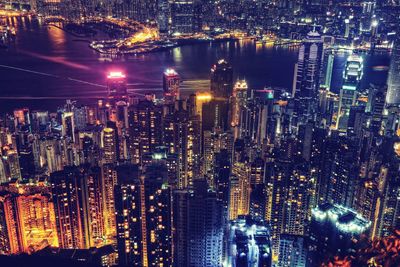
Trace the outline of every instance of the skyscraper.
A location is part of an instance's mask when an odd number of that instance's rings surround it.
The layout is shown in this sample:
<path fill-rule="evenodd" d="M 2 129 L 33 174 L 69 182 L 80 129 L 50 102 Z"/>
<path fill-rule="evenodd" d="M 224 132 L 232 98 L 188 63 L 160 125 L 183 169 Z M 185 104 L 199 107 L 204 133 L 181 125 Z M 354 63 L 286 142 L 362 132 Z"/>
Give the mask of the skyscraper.
<path fill-rule="evenodd" d="M 340 91 L 339 105 L 338 109 L 337 124 L 337 128 L 340 130 L 346 130 L 350 113 L 351 106 L 355 105 L 358 92 L 358 87 L 363 75 L 363 61 L 362 57 L 356 55 L 348 56 L 343 76 L 344 81 L 342 87 Z"/>
<path fill-rule="evenodd" d="M 103 131 L 103 138 L 102 143 L 103 141 L 104 161 L 106 163 L 115 163 L 117 160 L 117 148 L 116 131 L 112 128 L 104 128 Z"/>
<path fill-rule="evenodd" d="M 80 167 L 65 167 L 64 170 L 52 173 L 50 178 L 56 219 L 57 231 L 60 247 L 65 248 L 88 248 L 94 246 L 103 236 L 102 207 L 100 181 L 100 170 L 97 168 L 91 168 L 88 166 Z"/>
<path fill-rule="evenodd" d="M 141 100 L 139 103 L 130 107 L 129 112 L 130 153 L 134 164 L 141 163 L 143 154 L 152 152 L 157 147 L 162 146 L 162 107 L 155 105 L 152 101 L 146 100 Z"/>
<path fill-rule="evenodd" d="M 222 264 L 223 244 L 223 206 L 222 201 L 217 199 L 217 195 L 213 192 L 209 191 L 206 180 L 202 179 L 198 179 L 194 181 L 193 189 L 185 190 L 178 190 L 174 192 L 174 200 L 173 215 L 174 231 L 173 235 L 174 241 L 174 266 L 191 266 L 195 267 L 210 266 L 219 266 Z"/>
<path fill-rule="evenodd" d="M 102 180 L 101 184 L 102 188 L 102 196 L 104 211 L 104 225 L 106 237 L 110 238 L 112 241 L 116 236 L 116 232 L 115 207 L 115 203 L 114 188 L 117 183 L 117 170 L 116 165 L 112 164 L 104 164 L 102 167 Z"/>
<path fill-rule="evenodd" d="M 228 266 L 239 267 L 243 266 L 268 267 L 272 266 L 272 255 L 270 233 L 268 226 L 263 220 L 258 220 L 249 216 L 240 216 L 239 218 L 231 222 L 229 231 L 230 231 L 228 243 L 229 243 L 228 248 L 227 262 Z"/>
<path fill-rule="evenodd" d="M 59 245 L 53 206 L 48 186 L 42 184 L 20 185 L 16 183 L 10 183 L 3 186 L 0 195 L 0 254 L 6 254 L 31 253 L 41 249 L 48 245 L 57 247 Z"/>
<path fill-rule="evenodd" d="M 109 97 L 119 97 L 126 96 L 127 93 L 126 76 L 124 73 L 117 71 L 113 72 L 110 72 L 107 77 L 107 83 L 108 93 Z"/>
<path fill-rule="evenodd" d="M 389 71 L 388 80 L 387 82 L 388 86 L 386 98 L 386 105 L 387 107 L 394 106 L 398 106 L 400 103 L 400 36 L 396 36 L 398 37 L 395 39 L 392 51 L 391 60 Z"/>
<path fill-rule="evenodd" d="M 296 109 L 299 123 L 303 123 L 313 119 L 316 115 L 317 101 L 317 95 L 319 88 L 322 63 L 323 47 L 323 43 L 320 34 L 314 30 L 314 31 L 309 32 L 302 44 L 299 51 L 298 60 L 295 66 L 294 80 L 293 85 L 293 90 L 292 94 L 297 101 L 296 104 Z"/>
<path fill-rule="evenodd" d="M 250 179 L 250 172 L 251 170 L 249 164 L 246 162 L 235 162 L 232 168 L 232 176 L 230 179 L 229 189 L 230 193 L 229 208 L 229 219 L 234 220 L 241 215 L 248 215 L 250 211 L 250 196 L 251 190 Z"/>
<path fill-rule="evenodd" d="M 173 69 L 168 68 L 164 73 L 163 76 L 163 85 L 164 97 L 167 102 L 172 102 L 172 103 L 177 99 L 179 99 L 180 92 L 179 90 L 180 82 L 180 78 L 177 72 Z"/>
<path fill-rule="evenodd" d="M 232 96 L 233 88 L 233 70 L 231 65 L 225 60 L 221 58 L 216 64 L 212 66 L 211 71 L 211 91 L 215 97 L 219 97 L 227 99 Z"/>
<path fill-rule="evenodd" d="M 196 0 L 174 0 L 171 4 L 171 9 L 172 31 L 175 34 L 192 34 L 197 32 L 200 30 L 199 26 L 198 17 L 196 16 L 197 10 L 197 5 Z"/>
<path fill-rule="evenodd" d="M 147 266 L 171 266 L 172 262 L 171 195 L 170 188 L 167 184 L 167 171 L 165 166 L 157 166 L 153 165 L 147 166 L 145 172 L 141 173 L 135 165 L 124 165 L 117 168 L 118 184 L 115 189 L 115 199 L 117 230 L 117 244 L 120 262 L 121 265 Z"/>

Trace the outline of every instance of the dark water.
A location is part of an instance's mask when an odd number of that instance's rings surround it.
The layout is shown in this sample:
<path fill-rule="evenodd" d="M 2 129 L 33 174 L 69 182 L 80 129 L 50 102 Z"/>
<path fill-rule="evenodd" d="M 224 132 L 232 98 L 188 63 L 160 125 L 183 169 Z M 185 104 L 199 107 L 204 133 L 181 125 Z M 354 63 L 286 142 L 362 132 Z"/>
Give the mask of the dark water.
<path fill-rule="evenodd" d="M 66 33 L 58 28 L 46 26 L 36 19 L 30 18 L 12 18 L 5 22 L 17 28 L 17 37 L 14 43 L 7 49 L 0 50 L 0 110 L 7 110 L 23 106 L 27 106 L 33 109 L 53 109 L 62 102 L 62 98 L 76 98 L 84 101 L 90 98 L 104 96 L 106 92 L 104 87 L 106 73 L 111 70 L 123 70 L 127 73 L 130 92 L 160 92 L 162 83 L 162 73 L 168 67 L 173 67 L 179 72 L 183 80 L 182 89 L 184 94 L 201 90 L 207 90 L 209 86 L 209 74 L 211 65 L 221 58 L 226 58 L 233 66 L 236 78 L 245 78 L 251 88 L 260 89 L 267 85 L 270 86 L 292 88 L 294 64 L 297 57 L 297 49 L 286 47 L 275 48 L 256 44 L 251 41 L 220 43 L 207 43 L 185 46 L 166 51 L 112 60 L 96 53 L 88 47 L 88 43 Z M 377 55 L 366 58 L 365 86 L 371 82 L 384 81 L 385 73 L 372 71 L 372 66 L 388 64 L 388 56 Z M 340 86 L 342 71 L 345 61 L 345 55 L 339 56 L 335 58 L 334 71 L 334 83 L 333 90 L 337 90 Z M 70 79 L 81 80 L 79 82 Z"/>

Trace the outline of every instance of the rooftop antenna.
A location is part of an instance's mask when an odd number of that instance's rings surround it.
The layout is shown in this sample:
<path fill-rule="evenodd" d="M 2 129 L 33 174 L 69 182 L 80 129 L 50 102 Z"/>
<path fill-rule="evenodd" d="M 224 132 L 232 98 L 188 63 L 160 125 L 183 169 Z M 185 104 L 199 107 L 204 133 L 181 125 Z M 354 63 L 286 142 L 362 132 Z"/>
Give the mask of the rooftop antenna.
<path fill-rule="evenodd" d="M 313 28 L 313 32 L 316 32 L 316 26 L 317 26 L 314 21 Z"/>

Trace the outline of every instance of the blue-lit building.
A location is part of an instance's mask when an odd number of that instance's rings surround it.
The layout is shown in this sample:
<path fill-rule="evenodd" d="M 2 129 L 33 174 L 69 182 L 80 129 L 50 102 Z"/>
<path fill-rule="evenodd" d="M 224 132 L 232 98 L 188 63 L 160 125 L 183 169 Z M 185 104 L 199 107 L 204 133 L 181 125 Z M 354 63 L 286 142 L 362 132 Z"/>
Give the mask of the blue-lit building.
<path fill-rule="evenodd" d="M 260 267 L 270 267 L 272 263 L 272 251 L 270 237 L 270 231 L 267 225 L 261 220 L 256 220 L 249 216 L 245 217 L 240 215 L 237 219 L 231 222 L 230 229 L 229 244 L 227 254 L 228 254 L 226 266 L 239 267 L 251 266 Z"/>
<path fill-rule="evenodd" d="M 308 249 L 308 260 L 311 266 L 318 266 L 325 258 L 337 255 L 343 255 L 356 248 L 357 242 L 361 238 L 362 234 L 366 234 L 371 226 L 371 222 L 362 217 L 362 216 L 353 210 L 340 205 L 327 203 L 318 206 L 312 210 L 312 217 L 310 227 L 310 237 Z"/>
<path fill-rule="evenodd" d="M 348 56 L 343 76 L 343 85 L 340 91 L 340 95 L 338 112 L 337 127 L 339 129 L 346 130 L 349 118 L 350 112 L 350 108 L 355 105 L 356 101 L 357 93 L 359 85 L 363 75 L 363 58 L 359 56 L 355 55 Z"/>

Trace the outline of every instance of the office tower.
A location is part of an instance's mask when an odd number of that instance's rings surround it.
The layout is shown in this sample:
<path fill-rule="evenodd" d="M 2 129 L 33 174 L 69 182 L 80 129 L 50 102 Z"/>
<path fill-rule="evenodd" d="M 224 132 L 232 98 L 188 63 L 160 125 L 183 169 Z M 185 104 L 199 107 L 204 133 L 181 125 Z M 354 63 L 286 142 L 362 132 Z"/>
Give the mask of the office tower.
<path fill-rule="evenodd" d="M 250 176 L 250 165 L 246 162 L 235 162 L 232 167 L 232 175 L 230 179 L 229 192 L 230 192 L 229 209 L 229 219 L 234 220 L 241 215 L 248 215 L 250 211 L 250 195 L 251 191 Z"/>
<path fill-rule="evenodd" d="M 365 106 L 354 106 L 350 107 L 349 117 L 347 127 L 347 135 L 350 137 L 354 136 L 360 138 L 362 134 L 362 131 L 366 123 L 367 119 L 365 113 Z"/>
<path fill-rule="evenodd" d="M 329 91 L 331 87 L 332 76 L 333 72 L 334 54 L 332 51 L 328 51 L 330 52 L 325 52 L 324 55 L 323 65 L 322 82 L 321 87 L 323 87 L 327 89 Z"/>
<path fill-rule="evenodd" d="M 103 137 L 102 141 L 103 145 L 103 149 L 104 157 L 103 155 L 104 163 L 115 163 L 117 160 L 117 148 L 116 131 L 112 128 L 104 128 L 103 131 Z"/>
<path fill-rule="evenodd" d="M 361 3 L 362 7 L 362 16 L 360 20 L 361 21 L 360 26 L 360 31 L 363 32 L 369 32 L 371 31 L 372 23 L 372 19 L 375 13 L 376 1 L 365 1 Z"/>
<path fill-rule="evenodd" d="M 20 126 L 30 125 L 30 113 L 28 108 L 22 108 L 24 109 L 20 109 L 14 110 L 15 126 L 17 128 L 22 127 Z"/>
<path fill-rule="evenodd" d="M 356 100 L 358 88 L 363 75 L 363 61 L 362 57 L 356 55 L 352 55 L 348 57 L 343 75 L 343 84 L 340 93 L 338 112 L 337 121 L 337 128 L 340 130 L 347 130 L 348 119 L 349 119 L 350 108 L 356 104 Z"/>
<path fill-rule="evenodd" d="M 208 102 L 203 104 L 201 117 L 202 119 L 202 128 L 203 132 L 206 131 L 214 131 L 214 129 L 221 129 L 222 131 L 226 131 L 230 128 L 229 113 L 229 103 L 227 99 L 214 98 Z"/>
<path fill-rule="evenodd" d="M 371 85 L 369 89 L 368 100 L 367 106 L 366 107 L 366 111 L 371 113 L 372 117 L 370 125 L 370 129 L 375 133 L 378 133 L 381 129 L 382 128 L 383 114 L 385 107 L 385 103 L 387 87 L 385 86 L 381 86 Z M 389 131 L 392 129 L 388 129 Z"/>
<path fill-rule="evenodd" d="M 223 205 L 214 192 L 208 190 L 207 180 L 201 179 L 194 180 L 193 189 L 181 190 L 174 191 L 173 198 L 173 224 L 174 234 L 173 232 L 174 246 L 174 266 L 219 266 L 222 264 L 223 244 L 224 227 L 223 218 Z"/>
<path fill-rule="evenodd" d="M 166 169 L 153 165 L 147 166 L 144 174 L 141 174 L 136 165 L 122 165 L 117 168 L 118 184 L 115 188 L 115 200 L 117 231 L 117 246 L 121 265 L 148 266 L 171 266 L 172 262 L 171 207 L 171 197 L 170 188 L 166 185 L 167 181 Z"/>
<path fill-rule="evenodd" d="M 87 115 L 88 111 L 86 106 L 76 107 L 74 106 L 72 110 L 74 114 L 74 124 L 76 129 L 80 131 L 84 129 L 86 126 L 88 121 L 87 120 Z"/>
<path fill-rule="evenodd" d="M 163 88 L 165 101 L 169 103 L 174 103 L 174 101 L 179 99 L 180 91 L 179 92 L 180 81 L 180 77 L 177 72 L 173 69 L 168 68 L 163 74 Z"/>
<path fill-rule="evenodd" d="M 114 188 L 117 183 L 117 169 L 115 164 L 104 164 L 101 169 L 102 171 L 102 179 L 101 183 L 102 191 L 103 211 L 104 225 L 106 237 L 112 240 L 116 237 L 116 232 L 115 207 L 115 203 Z"/>
<path fill-rule="evenodd" d="M 265 89 L 263 90 L 259 90 L 255 92 L 257 95 L 256 100 L 257 101 L 253 102 L 256 106 L 255 120 L 257 120 L 254 125 L 256 126 L 256 131 L 254 136 L 254 140 L 258 145 L 274 143 L 276 135 L 276 133 L 280 133 L 280 129 L 277 129 L 278 125 L 277 117 L 274 111 L 274 91 L 270 89 Z M 280 115 L 277 116 L 280 117 Z"/>
<path fill-rule="evenodd" d="M 75 140 L 75 130 L 74 113 L 72 112 L 62 112 L 61 116 L 62 126 L 62 137 L 68 137 L 73 143 Z"/>
<path fill-rule="evenodd" d="M 277 266 L 282 267 L 303 267 L 307 266 L 307 256 L 306 237 L 299 235 L 281 234 L 279 238 L 279 247 L 278 262 Z"/>
<path fill-rule="evenodd" d="M 197 9 L 195 0 L 185 0 L 183 1 L 172 1 L 171 6 L 171 10 L 172 32 L 177 35 L 186 34 L 192 34 L 197 32 L 200 30 L 198 22 L 198 18 L 196 15 Z"/>
<path fill-rule="evenodd" d="M 231 97 L 232 95 L 234 83 L 233 80 L 233 70 L 231 65 L 225 60 L 221 58 L 216 64 L 212 66 L 211 71 L 211 85 L 210 89 L 214 97 L 227 99 Z"/>
<path fill-rule="evenodd" d="M 343 206 L 334 204 L 334 205 L 326 203 L 318 206 L 312 210 L 312 216 L 310 228 L 310 243 L 308 249 L 310 255 L 308 257 L 312 262 L 313 266 L 319 265 L 325 258 L 336 255 L 344 255 L 353 249 L 358 240 L 360 240 L 361 235 L 370 229 L 371 223 L 352 210 Z"/>
<path fill-rule="evenodd" d="M 272 255 L 270 233 L 268 226 L 264 221 L 255 219 L 249 216 L 240 216 L 239 218 L 231 222 L 230 227 L 228 254 L 228 258 L 227 262 L 228 266 L 238 267 L 243 266 L 253 266 L 262 267 L 260 266 L 268 267 L 272 266 Z"/>
<path fill-rule="evenodd" d="M 47 246 L 59 246 L 53 205 L 51 201 L 51 197 L 47 185 L 39 184 L 21 185 L 14 183 L 10 183 L 2 187 L 0 195 L 0 254 L 5 254 L 32 253 Z"/>
<path fill-rule="evenodd" d="M 155 148 L 162 145 L 162 107 L 155 105 L 152 101 L 146 100 L 140 100 L 138 104 L 131 106 L 129 110 L 129 125 L 130 147 L 130 153 L 133 163 L 137 164 L 141 163 L 142 157 L 145 154 L 154 151 Z"/>
<path fill-rule="evenodd" d="M 126 76 L 124 73 L 120 72 L 110 72 L 107 77 L 107 85 L 108 93 L 109 97 L 120 98 L 126 96 L 127 94 Z"/>
<path fill-rule="evenodd" d="M 245 105 L 246 105 L 247 99 L 248 86 L 246 81 L 244 80 L 238 80 L 235 84 L 233 91 L 232 104 L 231 126 L 237 128 L 237 131 L 235 131 L 235 136 L 237 136 L 238 127 L 240 122 L 242 110 Z"/>
<path fill-rule="evenodd" d="M 170 4 L 168 0 L 160 0 L 162 1 L 158 1 L 158 8 L 157 21 L 158 27 L 160 34 L 168 34 L 170 29 L 169 26 L 169 20 L 171 13 Z"/>
<path fill-rule="evenodd" d="M 322 63 L 323 47 L 323 43 L 320 34 L 314 30 L 314 31 L 309 32 L 302 44 L 299 51 L 298 60 L 295 67 L 292 96 L 297 100 L 296 105 L 296 110 L 299 123 L 303 123 L 309 120 L 313 120 L 316 114 L 317 96 L 320 84 L 320 79 Z"/>
<path fill-rule="evenodd" d="M 91 126 L 89 127 L 85 127 L 85 129 L 81 130 L 78 135 L 78 139 L 80 158 L 80 164 L 84 164 L 88 163 L 92 165 L 98 165 L 98 162 L 101 162 L 102 158 L 102 154 L 100 148 L 103 142 L 104 137 L 103 126 Z"/>
<path fill-rule="evenodd" d="M 350 19 L 345 19 L 344 22 L 345 23 L 345 27 L 344 38 L 349 38 L 350 34 Z"/>
<path fill-rule="evenodd" d="M 400 103 L 400 38 L 398 35 L 394 42 L 391 57 L 391 61 L 390 65 L 388 78 L 387 83 L 388 87 L 386 97 L 386 106 L 389 107 L 394 106 L 398 106 Z"/>
<path fill-rule="evenodd" d="M 64 170 L 52 173 L 50 178 L 56 219 L 57 229 L 60 247 L 65 248 L 88 248 L 93 246 L 100 242 L 103 236 L 102 207 L 100 181 L 100 172 L 99 168 L 91 168 L 88 166 L 80 167 L 65 167 Z"/>
<path fill-rule="evenodd" d="M 9 178 L 10 179 L 14 179 L 21 180 L 22 178 L 20 165 L 19 158 L 17 151 L 11 149 L 6 151 L 6 157 L 7 171 L 6 173 Z"/>

